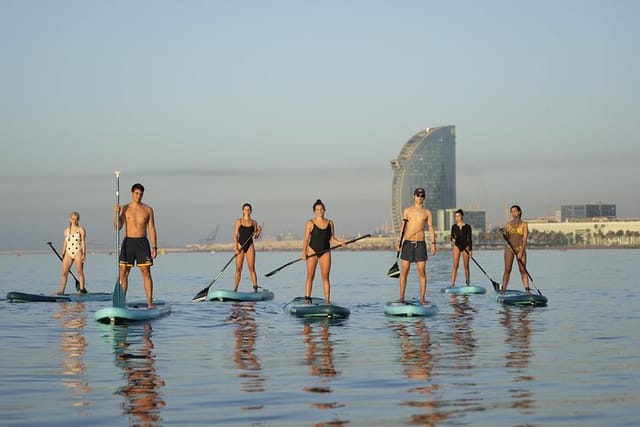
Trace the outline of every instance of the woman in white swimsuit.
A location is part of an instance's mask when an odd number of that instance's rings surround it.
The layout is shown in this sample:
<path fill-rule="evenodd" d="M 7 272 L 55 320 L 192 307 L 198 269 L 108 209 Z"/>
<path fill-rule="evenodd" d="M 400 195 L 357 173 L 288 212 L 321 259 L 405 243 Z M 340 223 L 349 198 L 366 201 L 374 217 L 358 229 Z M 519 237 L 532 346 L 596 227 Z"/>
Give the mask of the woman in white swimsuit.
<path fill-rule="evenodd" d="M 79 225 L 79 213 L 74 211 L 70 215 L 70 222 L 69 227 L 65 228 L 64 233 L 64 239 L 62 249 L 62 265 L 61 286 L 57 294 L 64 294 L 67 282 L 68 274 L 74 261 L 76 262 L 77 276 L 79 283 L 81 293 L 87 293 L 85 286 L 85 279 L 83 270 L 83 266 L 85 261 L 86 247 L 86 233 L 85 228 Z"/>

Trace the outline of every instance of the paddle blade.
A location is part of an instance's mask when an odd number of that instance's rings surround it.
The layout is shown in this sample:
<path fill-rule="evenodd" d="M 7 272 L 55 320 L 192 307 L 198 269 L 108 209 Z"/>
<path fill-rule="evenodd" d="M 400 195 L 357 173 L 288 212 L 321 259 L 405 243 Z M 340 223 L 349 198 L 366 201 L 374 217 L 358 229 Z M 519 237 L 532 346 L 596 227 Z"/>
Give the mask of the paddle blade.
<path fill-rule="evenodd" d="M 497 292 L 500 291 L 500 284 L 495 281 L 491 279 L 490 280 L 491 282 L 495 291 Z"/>
<path fill-rule="evenodd" d="M 198 302 L 204 301 L 205 300 L 208 293 L 209 287 L 205 288 L 200 291 L 194 296 L 193 301 Z"/>
<path fill-rule="evenodd" d="M 387 274 L 388 277 L 393 278 L 398 278 L 400 275 L 399 267 L 397 261 L 389 270 Z"/>
<path fill-rule="evenodd" d="M 76 291 L 78 291 L 79 293 L 80 289 L 80 284 L 79 280 L 76 279 L 75 281 L 75 285 Z"/>
<path fill-rule="evenodd" d="M 122 308 L 125 307 L 126 303 L 126 297 L 123 289 L 120 282 L 118 281 L 117 281 L 114 288 L 112 297 L 113 307 L 118 307 Z"/>

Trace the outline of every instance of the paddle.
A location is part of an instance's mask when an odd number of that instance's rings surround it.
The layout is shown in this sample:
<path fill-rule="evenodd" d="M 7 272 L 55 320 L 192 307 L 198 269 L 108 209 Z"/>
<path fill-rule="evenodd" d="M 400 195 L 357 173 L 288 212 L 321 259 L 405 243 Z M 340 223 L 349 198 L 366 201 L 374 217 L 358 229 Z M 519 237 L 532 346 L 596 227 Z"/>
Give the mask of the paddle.
<path fill-rule="evenodd" d="M 513 246 L 508 239 L 507 235 L 505 234 L 504 229 L 500 229 L 503 237 L 508 244 L 515 256 L 518 262 L 522 267 L 530 280 L 532 285 L 540 295 L 542 295 L 541 291 L 536 286 L 532 277 L 527 270 L 522 260 L 517 257 L 517 252 Z"/>
<path fill-rule="evenodd" d="M 116 215 L 116 247 L 115 254 L 116 252 L 117 278 L 112 297 L 112 303 L 113 307 L 118 307 L 123 308 L 126 304 L 126 296 L 119 279 L 120 273 L 119 261 L 120 239 L 120 211 Z M 119 181 L 120 171 L 114 171 L 116 178 L 116 203 L 119 207 L 120 201 L 119 195 L 120 195 Z"/>
<path fill-rule="evenodd" d="M 75 285 L 76 291 L 80 292 L 80 283 L 79 281 L 72 271 L 69 271 L 69 272 L 75 280 Z M 51 241 L 47 242 L 47 243 L 60 260 L 62 263 L 62 259 L 63 260 L 61 256 L 57 251 L 54 246 L 53 246 Z"/>
<path fill-rule="evenodd" d="M 500 284 L 492 279 L 486 272 L 483 268 L 475 259 L 473 256 L 469 256 L 476 265 L 484 274 L 490 281 L 492 284 L 495 291 L 498 292 L 500 289 Z M 465 251 L 470 254 L 468 250 L 465 247 Z"/>
<path fill-rule="evenodd" d="M 325 253 L 337 248 L 357 241 L 371 236 L 370 234 L 366 234 L 366 235 L 350 240 L 346 242 L 342 245 L 336 245 L 321 251 L 315 253 L 306 257 L 306 259 L 316 256 L 319 256 Z M 291 261 L 272 271 L 266 274 L 265 277 L 269 277 L 288 266 L 302 260 L 302 257 L 300 257 Z"/>
<path fill-rule="evenodd" d="M 400 254 L 400 249 L 402 244 L 405 231 L 408 220 L 407 219 L 403 219 L 403 224 L 400 237 L 399 244 L 396 256 L 396 260 L 395 262 L 389 270 L 387 274 L 388 277 L 395 278 L 399 278 L 400 274 L 398 263 L 399 258 Z"/>
<path fill-rule="evenodd" d="M 234 249 L 234 254 L 224 266 L 214 279 L 210 282 L 208 286 L 200 291 L 194 296 L 193 301 L 200 302 L 205 300 L 209 290 L 212 286 L 222 274 L 224 271 L 231 263 L 237 257 L 238 253 Z M 245 246 L 253 236 L 253 234 L 242 244 L 241 248 L 244 248 Z"/>

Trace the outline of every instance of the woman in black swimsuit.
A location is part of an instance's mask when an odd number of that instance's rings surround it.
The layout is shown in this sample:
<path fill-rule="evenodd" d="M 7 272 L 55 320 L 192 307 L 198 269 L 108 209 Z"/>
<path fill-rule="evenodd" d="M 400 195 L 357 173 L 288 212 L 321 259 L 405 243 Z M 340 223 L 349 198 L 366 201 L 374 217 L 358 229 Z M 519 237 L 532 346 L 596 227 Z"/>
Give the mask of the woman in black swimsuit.
<path fill-rule="evenodd" d="M 454 287 L 456 283 L 457 272 L 459 265 L 460 257 L 462 254 L 465 279 L 465 283 L 468 287 L 470 284 L 470 274 L 469 261 L 471 256 L 473 256 L 472 243 L 472 230 L 470 225 L 465 223 L 463 219 L 464 213 L 462 209 L 458 209 L 454 213 L 456 224 L 453 224 L 451 230 L 451 240 L 453 244 L 452 254 L 453 258 L 453 265 L 451 273 L 451 286 Z"/>
<path fill-rule="evenodd" d="M 236 268 L 233 291 L 237 291 L 241 278 L 243 261 L 246 253 L 247 266 L 249 270 L 254 291 L 258 291 L 257 278 L 255 267 L 255 247 L 252 240 L 259 238 L 262 229 L 255 220 L 251 219 L 252 207 L 249 203 L 245 203 L 242 207 L 243 216 L 235 221 L 234 238 L 236 255 Z"/>
<path fill-rule="evenodd" d="M 317 265 L 320 264 L 325 301 L 330 305 L 330 282 L 329 277 L 331 265 L 331 252 L 327 250 L 329 249 L 332 242 L 338 245 L 342 245 L 345 243 L 335 237 L 335 230 L 333 221 L 324 217 L 325 211 L 325 207 L 322 201 L 318 198 L 313 206 L 315 218 L 308 221 L 306 225 L 301 258 L 307 262 L 307 275 L 305 289 L 305 297 L 308 303 L 311 303 L 311 295 L 313 282 Z M 318 256 L 311 256 L 322 251 L 326 251 Z"/>

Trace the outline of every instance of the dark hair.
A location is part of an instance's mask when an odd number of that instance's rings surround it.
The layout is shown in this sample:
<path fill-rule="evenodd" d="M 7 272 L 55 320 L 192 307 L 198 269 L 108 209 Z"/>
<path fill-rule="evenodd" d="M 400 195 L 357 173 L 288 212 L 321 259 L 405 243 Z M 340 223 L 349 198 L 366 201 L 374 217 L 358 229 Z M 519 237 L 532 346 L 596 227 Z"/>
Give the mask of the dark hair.
<path fill-rule="evenodd" d="M 145 190 L 143 185 L 139 183 L 135 183 L 131 188 L 131 192 L 133 193 L 136 189 L 141 191 L 142 193 Z"/>
<path fill-rule="evenodd" d="M 313 205 L 313 211 L 315 211 L 317 205 L 318 207 L 318 205 L 322 206 L 323 209 L 326 209 L 324 203 L 319 199 L 317 199 Z"/>
<path fill-rule="evenodd" d="M 464 214 L 464 213 L 462 209 L 457 209 L 454 213 L 454 214 L 458 214 L 459 213 L 463 218 Z"/>
<path fill-rule="evenodd" d="M 242 205 L 242 209 L 243 211 L 245 207 L 249 207 L 250 211 L 252 211 L 252 207 L 251 204 L 247 203 L 245 203 Z"/>
<path fill-rule="evenodd" d="M 522 210 L 519 205 L 512 205 L 510 208 L 510 210 L 514 208 L 517 209 L 518 213 L 519 213 L 519 217 L 522 217 Z"/>

